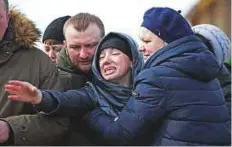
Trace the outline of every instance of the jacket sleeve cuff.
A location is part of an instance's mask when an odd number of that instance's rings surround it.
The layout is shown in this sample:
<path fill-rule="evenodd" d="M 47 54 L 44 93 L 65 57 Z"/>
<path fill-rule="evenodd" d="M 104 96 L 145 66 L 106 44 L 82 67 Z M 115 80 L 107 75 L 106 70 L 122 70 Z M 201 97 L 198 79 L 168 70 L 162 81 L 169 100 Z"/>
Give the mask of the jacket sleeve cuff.
<path fill-rule="evenodd" d="M 41 90 L 42 98 L 41 102 L 39 104 L 33 105 L 36 110 L 37 111 L 43 114 L 48 115 L 53 114 L 51 113 L 55 112 L 59 105 L 59 103 L 56 99 L 52 98 L 50 94 L 48 92 L 44 91 Z"/>

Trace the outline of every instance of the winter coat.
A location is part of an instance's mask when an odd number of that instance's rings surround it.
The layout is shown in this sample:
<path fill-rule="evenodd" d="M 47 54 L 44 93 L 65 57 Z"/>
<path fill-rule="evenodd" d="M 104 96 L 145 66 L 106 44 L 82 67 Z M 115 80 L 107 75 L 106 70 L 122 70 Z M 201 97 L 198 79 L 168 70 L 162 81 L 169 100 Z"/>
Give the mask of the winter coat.
<path fill-rule="evenodd" d="M 171 43 L 165 47 L 159 50 L 148 59 L 142 70 L 136 78 L 134 96 L 131 97 L 125 107 L 116 118 L 110 116 L 100 109 L 96 109 L 91 112 L 86 123 L 95 131 L 97 139 L 100 145 L 144 145 L 167 146 L 172 145 L 176 146 L 199 145 L 229 145 L 231 140 L 230 121 L 222 90 L 219 82 L 216 78 L 220 68 L 214 56 L 196 36 L 192 35 L 187 37 L 182 38 Z"/>
<path fill-rule="evenodd" d="M 30 140 L 30 134 L 25 135 L 30 126 L 35 131 L 41 131 L 48 130 L 53 131 L 54 138 L 59 135 L 59 131 L 67 130 L 67 127 L 61 125 L 60 130 L 56 130 L 57 126 L 64 123 L 62 122 L 66 120 L 57 119 L 48 125 L 43 125 L 45 120 L 51 121 L 54 118 L 46 118 L 40 115 L 34 116 L 33 118 L 28 115 L 20 116 L 18 115 L 25 114 L 33 114 L 36 112 L 33 108 L 31 104 L 19 102 L 15 102 L 9 101 L 7 97 L 8 95 L 4 90 L 4 85 L 10 80 L 19 80 L 26 81 L 31 83 L 37 87 L 43 89 L 60 89 L 61 87 L 60 82 L 58 76 L 58 71 L 55 66 L 50 60 L 48 56 L 40 50 L 34 47 L 35 42 L 39 40 L 40 33 L 33 23 L 17 10 L 12 9 L 10 12 L 10 16 L 9 25 L 3 38 L 0 43 L 0 71 L 1 75 L 0 82 L 0 117 L 5 117 L 5 121 L 7 121 L 10 126 L 12 131 L 14 134 L 11 138 L 15 145 L 21 145 L 19 144 L 27 145 L 27 141 Z M 42 142 L 43 138 L 49 137 L 44 134 L 39 137 L 38 142 Z"/>
<path fill-rule="evenodd" d="M 120 37 L 125 39 L 131 47 L 131 51 L 133 59 L 132 64 L 133 66 L 131 71 L 132 75 L 132 83 L 133 85 L 134 78 L 139 72 L 142 66 L 143 62 L 142 57 L 137 48 L 137 44 L 128 36 L 124 34 L 116 33 L 109 33 L 102 41 L 99 45 L 96 50 L 96 55 L 93 60 L 92 71 L 93 69 L 93 81 L 87 86 L 78 90 L 70 90 L 66 92 L 51 91 L 47 90 L 42 90 L 43 99 L 41 103 L 35 107 L 40 111 L 44 111 L 47 115 L 70 116 L 82 116 L 93 109 L 99 107 L 107 113 L 113 116 L 117 116 L 123 107 L 115 107 L 111 101 L 116 101 L 119 103 L 124 104 L 125 101 L 127 101 L 132 91 L 131 92 L 132 87 L 126 87 L 104 80 L 100 74 L 98 67 L 98 56 L 102 42 L 114 36 Z"/>
<path fill-rule="evenodd" d="M 86 82 L 91 81 L 91 72 L 88 74 L 82 72 L 73 67 L 71 63 L 70 62 L 69 58 L 66 53 L 66 49 L 64 48 L 60 51 L 59 55 L 57 67 L 59 71 L 59 76 L 61 80 L 62 86 L 63 86 L 65 90 L 78 89 L 79 89 L 85 86 Z M 83 135 L 82 131 L 85 132 L 83 121 L 80 121 L 80 119 L 75 117 L 69 117 L 70 123 L 68 127 L 69 128 L 67 132 L 64 132 L 64 136 L 60 144 L 58 145 L 65 145 L 63 146 L 70 145 L 80 146 L 85 145 L 92 146 L 93 144 Z M 51 132 L 46 132 L 49 133 Z"/>
<path fill-rule="evenodd" d="M 230 66 L 226 63 L 230 56 L 231 48 L 231 44 L 230 40 L 226 34 L 219 28 L 216 26 L 209 24 L 201 24 L 199 25 L 193 26 L 192 28 L 195 34 L 200 37 L 203 41 L 208 47 L 208 48 L 215 56 L 218 62 L 221 67 L 221 70 L 217 77 L 219 81 L 224 92 L 224 94 L 228 109 L 229 109 L 229 112 L 231 115 L 231 73 L 230 75 L 231 71 Z"/>
<path fill-rule="evenodd" d="M 80 131 L 83 127 L 83 121 L 77 120 L 75 118 L 61 117 L 46 117 L 43 115 L 26 115 L 24 121 L 20 119 L 20 123 L 26 131 L 21 131 L 24 130 L 20 128 L 16 129 L 20 131 L 14 132 L 16 137 L 17 141 L 14 145 L 92 145 L 87 138 L 80 133 Z M 84 86 L 87 81 L 89 77 L 79 71 L 74 70 L 70 63 L 66 54 L 65 49 L 62 49 L 60 53 L 57 67 L 59 72 L 59 76 L 61 80 L 63 90 L 78 89 Z M 14 119 L 19 119 L 23 116 L 15 116 L 11 123 L 17 123 Z M 21 132 L 20 136 L 17 134 Z M 56 125 L 57 123 L 58 121 L 58 125 Z"/>

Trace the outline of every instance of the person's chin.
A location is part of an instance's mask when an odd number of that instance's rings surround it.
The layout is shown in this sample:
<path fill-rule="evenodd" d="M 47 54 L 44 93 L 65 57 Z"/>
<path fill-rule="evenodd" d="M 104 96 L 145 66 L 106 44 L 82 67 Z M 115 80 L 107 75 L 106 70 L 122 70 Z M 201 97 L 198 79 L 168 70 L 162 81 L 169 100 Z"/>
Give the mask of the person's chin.
<path fill-rule="evenodd" d="M 114 81 L 115 77 L 116 77 L 115 74 L 116 73 L 110 73 L 112 74 L 105 75 L 104 78 L 105 80 L 110 81 Z"/>
<path fill-rule="evenodd" d="M 56 60 L 51 60 L 52 62 L 56 64 Z"/>
<path fill-rule="evenodd" d="M 114 77 L 108 76 L 104 78 L 106 81 L 111 81 L 113 78 Z"/>
<path fill-rule="evenodd" d="M 79 67 L 81 71 L 85 72 L 89 72 L 91 68 L 91 64 L 86 65 L 88 64 L 84 65 L 80 65 Z"/>

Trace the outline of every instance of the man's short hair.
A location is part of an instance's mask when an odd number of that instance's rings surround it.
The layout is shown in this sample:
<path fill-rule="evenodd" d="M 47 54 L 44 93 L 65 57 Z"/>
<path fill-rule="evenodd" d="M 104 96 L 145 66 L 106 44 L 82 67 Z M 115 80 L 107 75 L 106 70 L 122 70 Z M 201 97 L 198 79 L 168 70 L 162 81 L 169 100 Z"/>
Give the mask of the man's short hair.
<path fill-rule="evenodd" d="M 4 6 L 8 13 L 9 8 L 9 4 L 8 0 L 3 0 L 4 4 Z"/>
<path fill-rule="evenodd" d="M 66 29 L 70 24 L 73 25 L 74 28 L 78 31 L 84 31 L 88 28 L 89 24 L 93 23 L 97 25 L 99 27 L 101 34 L 102 39 L 105 35 L 105 29 L 103 23 L 100 19 L 100 18 L 92 14 L 86 13 L 78 13 L 78 14 L 72 17 L 68 20 L 66 22 L 63 29 L 63 33 L 65 34 Z"/>

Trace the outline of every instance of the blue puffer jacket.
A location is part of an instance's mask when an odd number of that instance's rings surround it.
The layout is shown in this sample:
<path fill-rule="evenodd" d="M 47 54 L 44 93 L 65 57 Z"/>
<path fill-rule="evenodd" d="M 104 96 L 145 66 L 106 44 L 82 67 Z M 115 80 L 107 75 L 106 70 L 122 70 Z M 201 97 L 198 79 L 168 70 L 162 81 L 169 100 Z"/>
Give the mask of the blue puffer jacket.
<path fill-rule="evenodd" d="M 230 122 L 228 114 L 228 110 L 225 104 L 223 93 L 218 80 L 215 78 L 220 68 L 214 56 L 198 38 L 194 36 L 188 36 L 175 41 L 158 51 L 149 58 L 145 64 L 144 68 L 136 78 L 135 89 L 134 96 L 131 97 L 126 105 L 117 118 L 113 118 L 100 109 L 95 109 L 90 115 L 87 122 L 97 135 L 96 139 L 100 145 L 159 145 L 166 146 L 173 145 L 177 146 L 182 145 L 229 145 L 231 137 L 230 126 Z"/>
<path fill-rule="evenodd" d="M 96 55 L 93 60 L 92 70 L 93 72 L 93 78 L 92 83 L 88 83 L 89 86 L 87 86 L 78 90 L 70 90 L 66 92 L 53 91 L 49 90 L 42 90 L 43 100 L 39 105 L 36 105 L 36 108 L 40 111 L 46 112 L 45 115 L 54 115 L 70 117 L 75 116 L 82 116 L 89 111 L 94 109 L 95 107 L 99 107 L 111 116 L 117 116 L 119 112 L 123 109 L 129 98 L 132 92 L 132 87 L 126 87 L 104 80 L 101 75 L 98 68 L 99 60 L 98 58 L 100 53 L 100 48 L 103 42 L 104 42 L 110 38 L 115 37 L 119 37 L 125 39 L 128 43 L 130 47 L 133 60 L 132 63 L 132 67 L 131 71 L 132 75 L 131 81 L 134 86 L 134 79 L 141 70 L 143 63 L 142 55 L 139 53 L 137 44 L 130 36 L 121 33 L 111 32 L 105 36 L 99 45 L 96 50 Z"/>

